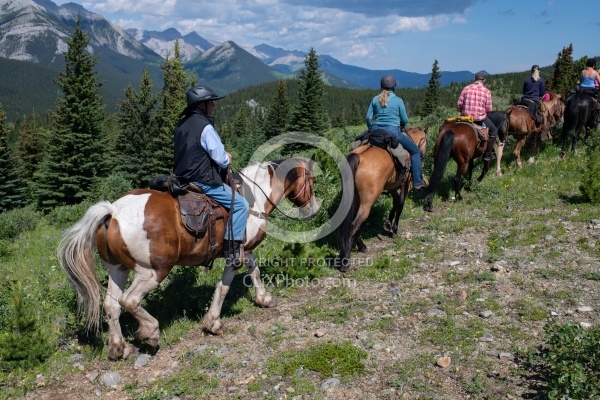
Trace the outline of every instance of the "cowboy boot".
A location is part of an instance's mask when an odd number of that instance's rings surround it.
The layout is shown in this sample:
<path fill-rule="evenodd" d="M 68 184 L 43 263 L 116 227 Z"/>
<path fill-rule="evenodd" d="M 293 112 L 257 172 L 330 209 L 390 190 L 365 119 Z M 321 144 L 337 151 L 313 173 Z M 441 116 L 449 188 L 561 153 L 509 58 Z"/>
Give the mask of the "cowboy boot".
<path fill-rule="evenodd" d="M 494 151 L 494 145 L 496 141 L 496 136 L 490 136 L 488 140 L 488 143 L 485 152 L 484 151 L 483 161 L 490 161 L 495 158 Z"/>

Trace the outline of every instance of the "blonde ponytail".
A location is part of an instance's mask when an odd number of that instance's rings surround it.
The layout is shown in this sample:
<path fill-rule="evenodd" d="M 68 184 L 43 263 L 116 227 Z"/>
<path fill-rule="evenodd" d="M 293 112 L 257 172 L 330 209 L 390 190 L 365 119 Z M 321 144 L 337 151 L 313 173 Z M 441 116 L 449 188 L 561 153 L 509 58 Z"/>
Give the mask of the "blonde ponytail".
<path fill-rule="evenodd" d="M 380 95 L 379 96 L 379 103 L 381 107 L 387 107 L 388 97 L 389 99 L 389 93 L 387 89 L 383 89 Z"/>

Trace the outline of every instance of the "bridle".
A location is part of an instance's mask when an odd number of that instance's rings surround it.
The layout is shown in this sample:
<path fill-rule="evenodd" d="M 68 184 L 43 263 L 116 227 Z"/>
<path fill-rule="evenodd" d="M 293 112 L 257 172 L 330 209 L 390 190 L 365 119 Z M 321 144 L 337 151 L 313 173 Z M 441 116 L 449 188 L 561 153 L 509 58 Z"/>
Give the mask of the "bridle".
<path fill-rule="evenodd" d="M 314 194 L 314 190 L 310 191 L 311 185 L 306 182 L 312 182 L 312 178 L 313 178 L 312 174 L 308 173 L 308 176 L 307 173 L 308 167 L 301 161 L 303 168 L 303 185 L 301 190 L 297 192 L 295 196 L 289 199 L 291 200 L 295 200 L 303 194 L 308 190 L 308 199 L 301 205 L 296 207 L 299 209 L 304 207 L 311 201 Z"/>
<path fill-rule="evenodd" d="M 290 200 L 295 200 L 308 190 L 308 200 L 300 206 L 294 206 L 290 211 L 304 207 L 311 201 L 314 194 L 314 190 L 310 191 L 312 187 L 309 183 L 307 186 L 307 181 L 311 181 L 313 177 L 309 172 L 307 176 L 308 166 L 301 160 L 299 160 L 303 168 L 303 174 L 304 176 L 302 189 L 298 191 L 294 197 L 290 198 Z M 294 217 L 286 213 L 280 209 L 276 205 L 259 185 L 252 179 L 243 173 L 240 169 L 236 168 L 232 165 L 229 166 L 236 171 L 241 176 L 245 178 L 262 192 L 270 205 L 282 215 L 289 219 L 301 221 L 303 218 Z M 268 215 L 263 212 L 254 212 L 250 211 L 250 213 L 262 219 L 266 219 Z M 274 169 L 273 164 L 269 163 L 267 166 Z M 284 193 L 288 190 L 285 187 Z"/>

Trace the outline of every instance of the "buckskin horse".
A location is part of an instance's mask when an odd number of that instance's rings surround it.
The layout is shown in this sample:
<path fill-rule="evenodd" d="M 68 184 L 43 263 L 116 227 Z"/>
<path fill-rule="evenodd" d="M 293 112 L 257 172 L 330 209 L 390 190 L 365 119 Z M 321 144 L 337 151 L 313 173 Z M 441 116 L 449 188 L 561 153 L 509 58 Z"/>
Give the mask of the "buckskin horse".
<path fill-rule="evenodd" d="M 349 269 L 349 260 L 353 244 L 357 245 L 360 252 L 366 251 L 367 247 L 360 236 L 360 227 L 370 214 L 370 210 L 384 190 L 388 190 L 392 197 L 393 203 L 388 219 L 384 222 L 384 229 L 393 234 L 397 233 L 399 219 L 407 196 L 412 186 L 412 176 L 409 169 L 403 166 L 398 170 L 392 157 L 387 150 L 371 145 L 361 145 L 345 156 L 353 173 L 354 185 L 354 195 L 349 211 L 338 230 L 338 242 L 340 263 L 339 268 L 343 273 Z M 410 128 L 406 133 L 420 149 L 422 159 L 426 153 L 426 129 Z"/>
<path fill-rule="evenodd" d="M 461 200 L 461 183 L 463 174 L 468 171 L 468 181 L 472 180 L 472 172 L 474 168 L 474 159 L 481 156 L 484 152 L 488 142 L 480 142 L 479 135 L 474 124 L 465 122 L 445 122 L 440 128 L 439 134 L 434 147 L 434 168 L 426 192 L 426 198 L 424 209 L 429 212 L 433 212 L 433 198 L 436 192 L 438 186 L 444 174 L 448 162 L 452 157 L 457 165 L 457 171 L 455 176 L 452 181 L 456 200 Z M 476 180 L 480 183 L 489 170 L 490 161 L 483 161 L 483 168 L 481 174 Z"/>
<path fill-rule="evenodd" d="M 561 156 L 565 155 L 568 139 L 568 135 L 570 131 L 574 130 L 571 147 L 571 153 L 575 152 L 576 146 L 582 131 L 585 131 L 584 142 L 586 141 L 589 134 L 589 130 L 594 129 L 597 125 L 597 121 L 598 111 L 596 103 L 592 96 L 584 92 L 579 92 L 573 94 L 566 99 L 566 109 L 564 118 L 564 122 L 562 130 L 562 139 Z"/>
<path fill-rule="evenodd" d="M 211 265 L 209 235 L 199 236 L 189 233 L 183 225 L 178 202 L 170 193 L 148 189 L 136 189 L 125 194 L 115 202 L 101 201 L 90 207 L 82 218 L 64 234 L 59 244 L 57 252 L 59 262 L 68 274 L 77 295 L 79 310 L 86 320 L 85 327 L 89 330 L 100 330 L 100 305 L 102 288 L 96 276 L 95 249 L 108 272 L 108 285 L 104 301 L 104 309 L 108 322 L 108 359 L 115 360 L 128 357 L 137 349 L 124 339 L 119 321 L 121 307 L 133 315 L 139 324 L 136 337 L 156 349 L 160 335 L 159 322 L 141 306 L 142 299 L 165 279 L 174 265 L 190 266 Z M 315 160 L 305 161 L 295 157 L 279 162 L 266 162 L 245 167 L 240 173 L 253 195 L 246 233 L 246 252 L 253 250 L 265 237 L 266 218 L 284 198 L 288 198 L 300 211 L 303 216 L 313 215 L 318 209 L 313 187 L 315 179 L 311 172 Z M 236 271 L 234 266 L 226 264 L 222 277 L 215 289 L 210 307 L 203 320 L 203 329 L 213 334 L 222 334 L 221 309 Z M 276 302 L 260 280 L 260 272 L 249 256 L 248 271 L 256 291 L 254 302 L 263 307 L 274 307 Z M 216 220 L 214 225 L 217 241 L 217 248 L 212 257 L 218 257 L 222 252 L 227 210 L 221 207 L 224 217 Z M 131 271 L 134 275 L 131 285 L 125 288 Z"/>
<path fill-rule="evenodd" d="M 522 149 L 526 143 L 528 137 L 533 139 L 530 156 L 527 162 L 531 165 L 534 161 L 542 141 L 541 132 L 545 121 L 548 121 L 548 126 L 551 129 L 561 121 L 565 108 L 564 102 L 559 94 L 549 92 L 550 100 L 541 100 L 540 105 L 544 120 L 541 124 L 536 124 L 530 115 L 527 107 L 523 105 L 512 105 L 506 111 L 508 118 L 508 134 L 514 136 L 517 140 L 513 153 L 515 155 L 518 168 L 522 168 L 523 164 L 520 155 Z M 501 161 L 504 141 L 499 137 L 499 149 L 497 157 L 497 174 Z"/>

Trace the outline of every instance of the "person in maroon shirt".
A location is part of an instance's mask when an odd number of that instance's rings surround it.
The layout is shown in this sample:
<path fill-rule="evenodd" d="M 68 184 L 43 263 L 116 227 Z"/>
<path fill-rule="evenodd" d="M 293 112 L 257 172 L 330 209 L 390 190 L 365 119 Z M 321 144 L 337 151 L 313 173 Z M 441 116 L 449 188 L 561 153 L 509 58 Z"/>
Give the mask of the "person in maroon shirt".
<path fill-rule="evenodd" d="M 491 92 L 484 85 L 486 78 L 485 72 L 480 71 L 475 74 L 474 81 L 463 89 L 457 101 L 457 109 L 461 112 L 461 116 L 471 116 L 476 124 L 489 129 L 489 142 L 483 157 L 484 161 L 488 161 L 492 159 L 492 155 L 493 147 L 495 143 L 497 135 L 497 127 L 487 115 L 492 109 L 492 99 Z"/>

